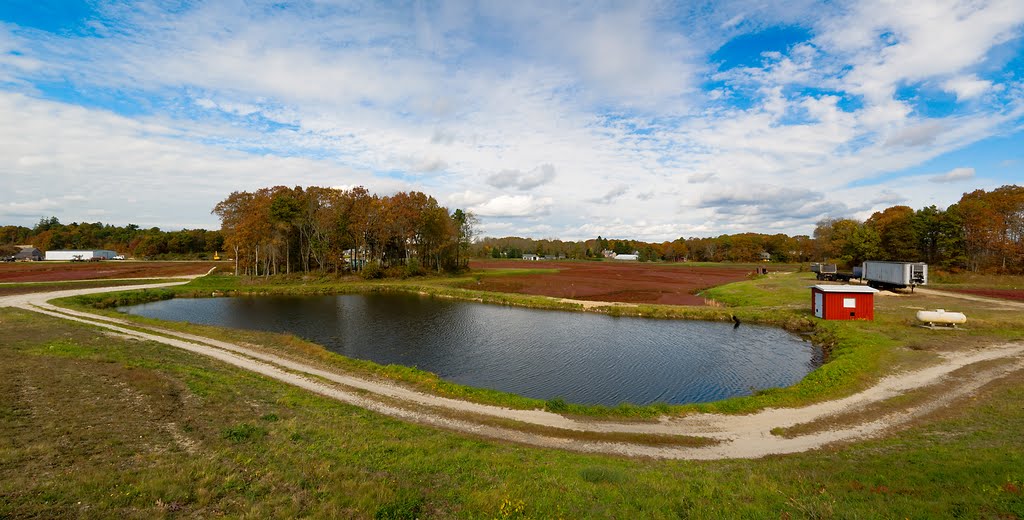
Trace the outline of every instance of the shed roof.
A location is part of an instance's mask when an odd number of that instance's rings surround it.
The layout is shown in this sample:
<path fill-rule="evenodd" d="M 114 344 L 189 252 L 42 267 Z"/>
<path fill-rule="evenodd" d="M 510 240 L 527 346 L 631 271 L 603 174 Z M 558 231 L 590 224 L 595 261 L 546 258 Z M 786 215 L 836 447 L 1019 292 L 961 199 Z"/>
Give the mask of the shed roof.
<path fill-rule="evenodd" d="M 877 289 L 863 285 L 816 285 L 811 288 L 817 289 L 823 292 L 842 293 L 870 293 L 872 294 L 880 292 Z"/>

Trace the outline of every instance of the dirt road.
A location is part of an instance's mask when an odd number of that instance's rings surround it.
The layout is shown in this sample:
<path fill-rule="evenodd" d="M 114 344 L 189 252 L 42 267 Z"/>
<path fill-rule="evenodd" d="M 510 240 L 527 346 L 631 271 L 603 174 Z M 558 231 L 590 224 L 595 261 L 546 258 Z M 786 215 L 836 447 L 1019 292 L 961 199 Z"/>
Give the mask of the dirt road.
<path fill-rule="evenodd" d="M 552 448 L 640 457 L 698 459 L 751 458 L 810 450 L 830 444 L 875 436 L 898 427 L 972 393 L 993 380 L 1024 370 L 1024 344 L 1017 343 L 945 355 L 935 364 L 917 371 L 891 375 L 868 389 L 845 398 L 799 408 L 766 410 L 748 415 L 695 414 L 682 417 L 663 417 L 653 422 L 620 422 L 571 418 L 543 410 L 517 410 L 446 398 L 420 392 L 389 382 L 358 377 L 232 343 L 57 307 L 46 302 L 57 297 L 113 291 L 108 287 L 0 297 L 0 307 L 15 307 L 55 317 L 102 327 L 125 337 L 157 342 L 213 358 L 316 393 L 392 417 L 482 437 Z M 872 419 L 834 429 L 819 428 L 800 435 L 784 437 L 773 434 L 772 430 L 823 421 L 854 413 L 898 395 L 921 388 L 929 388 L 928 397 L 908 407 L 875 415 Z M 664 436 L 665 442 L 649 443 L 620 441 L 623 434 Z M 672 442 L 675 437 L 702 438 L 710 445 L 694 447 L 692 442 Z M 182 282 L 153 285 L 119 287 L 115 290 L 171 286 Z M 955 371 L 985 362 L 983 367 L 958 376 Z M 580 432 L 589 432 L 586 440 L 573 435 Z M 599 440 L 601 435 L 609 436 L 609 440 Z"/>

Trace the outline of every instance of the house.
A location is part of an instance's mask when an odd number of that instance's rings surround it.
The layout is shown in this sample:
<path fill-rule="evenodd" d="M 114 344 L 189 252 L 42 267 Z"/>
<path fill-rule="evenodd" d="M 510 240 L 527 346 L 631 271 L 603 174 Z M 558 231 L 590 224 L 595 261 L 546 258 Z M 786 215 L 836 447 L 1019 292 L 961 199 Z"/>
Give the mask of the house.
<path fill-rule="evenodd" d="M 879 291 L 871 287 L 856 285 L 816 285 L 811 287 L 813 316 L 827 320 L 874 320 L 873 297 Z"/>
<path fill-rule="evenodd" d="M 535 254 L 523 254 L 522 257 L 523 260 L 536 261 L 540 259 L 539 255 Z"/>
<path fill-rule="evenodd" d="M 45 252 L 45 260 L 82 261 L 86 261 L 94 259 L 104 259 L 109 260 L 118 255 L 115 251 L 109 250 L 54 250 Z"/>
<path fill-rule="evenodd" d="M 38 249 L 31 245 L 18 245 L 14 247 L 19 248 L 19 252 L 13 256 L 14 260 L 19 261 L 38 261 L 43 259 L 43 253 Z"/>
<path fill-rule="evenodd" d="M 770 262 L 771 260 L 771 254 L 767 252 L 761 252 L 760 254 L 759 252 L 759 257 L 760 261 L 765 262 Z"/>

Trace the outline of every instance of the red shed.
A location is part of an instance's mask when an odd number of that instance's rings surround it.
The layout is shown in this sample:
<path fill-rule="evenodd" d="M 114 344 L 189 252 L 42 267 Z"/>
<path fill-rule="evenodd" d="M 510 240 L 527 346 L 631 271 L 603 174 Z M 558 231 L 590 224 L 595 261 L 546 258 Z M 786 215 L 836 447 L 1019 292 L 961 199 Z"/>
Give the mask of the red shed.
<path fill-rule="evenodd" d="M 814 285 L 812 289 L 812 306 L 813 312 L 816 317 L 828 320 L 852 320 L 856 319 L 873 320 L 874 315 L 873 308 L 873 295 L 879 291 L 868 286 L 850 285 Z"/>

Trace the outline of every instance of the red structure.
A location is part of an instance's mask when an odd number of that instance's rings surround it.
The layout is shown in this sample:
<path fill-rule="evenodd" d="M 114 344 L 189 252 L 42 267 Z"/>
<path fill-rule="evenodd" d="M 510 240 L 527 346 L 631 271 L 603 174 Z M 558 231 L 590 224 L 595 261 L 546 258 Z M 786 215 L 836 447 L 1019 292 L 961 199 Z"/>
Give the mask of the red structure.
<path fill-rule="evenodd" d="M 811 296 L 812 310 L 816 317 L 828 320 L 873 320 L 874 316 L 873 307 L 873 295 L 879 291 L 868 286 L 848 285 L 817 285 L 812 287 Z"/>

